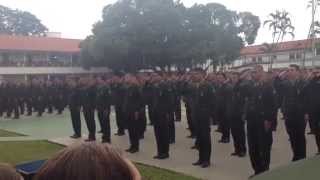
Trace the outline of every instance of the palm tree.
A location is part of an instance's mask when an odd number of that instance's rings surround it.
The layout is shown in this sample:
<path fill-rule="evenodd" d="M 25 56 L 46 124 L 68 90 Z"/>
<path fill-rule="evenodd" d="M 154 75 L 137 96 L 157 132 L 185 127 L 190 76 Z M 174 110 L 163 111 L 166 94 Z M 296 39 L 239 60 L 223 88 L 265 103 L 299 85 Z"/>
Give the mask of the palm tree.
<path fill-rule="evenodd" d="M 282 11 L 277 10 L 275 13 L 270 13 L 269 15 L 269 19 L 265 21 L 264 22 L 264 26 L 267 25 L 269 25 L 269 30 L 272 31 L 272 38 L 273 38 L 271 46 L 271 51 L 270 56 L 271 54 L 270 61 L 270 67 L 268 68 L 272 69 L 272 67 L 274 59 L 272 53 L 273 52 L 275 51 L 279 42 L 282 42 L 285 36 L 290 35 L 293 39 L 294 37 L 294 31 L 295 29 L 293 25 L 292 26 L 292 22 L 288 12 L 284 10 Z"/>

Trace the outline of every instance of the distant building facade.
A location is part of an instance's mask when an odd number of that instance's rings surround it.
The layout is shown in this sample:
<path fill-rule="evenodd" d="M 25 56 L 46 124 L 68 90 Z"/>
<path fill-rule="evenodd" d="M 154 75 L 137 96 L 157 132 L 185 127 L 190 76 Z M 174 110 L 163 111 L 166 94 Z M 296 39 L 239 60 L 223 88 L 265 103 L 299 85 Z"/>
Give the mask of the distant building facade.
<path fill-rule="evenodd" d="M 232 65 L 227 68 L 231 69 L 242 69 L 254 65 L 259 64 L 263 66 L 266 71 L 271 67 L 270 62 L 273 61 L 272 66 L 273 69 L 277 69 L 286 68 L 291 64 L 296 64 L 308 68 L 316 66 L 320 66 L 320 49 L 319 42 L 320 44 L 320 39 L 317 39 L 313 42 L 309 39 L 306 40 L 301 40 L 284 42 L 277 44 L 275 49 L 272 53 L 268 53 L 267 48 L 263 45 L 248 46 L 242 49 L 240 53 L 240 57 L 235 61 L 234 61 Z M 315 43 L 315 51 L 312 51 L 313 43 Z"/>
<path fill-rule="evenodd" d="M 81 40 L 75 39 L 63 39 L 56 35 L 49 37 L 17 36 L 0 35 L 0 79 L 4 79 L 12 77 L 16 78 L 17 77 L 26 79 L 33 75 L 37 75 L 48 76 L 48 77 L 56 75 L 76 74 L 99 73 L 104 73 L 108 72 L 108 68 L 93 68 L 89 70 L 83 69 L 80 64 L 80 47 L 79 47 Z"/>

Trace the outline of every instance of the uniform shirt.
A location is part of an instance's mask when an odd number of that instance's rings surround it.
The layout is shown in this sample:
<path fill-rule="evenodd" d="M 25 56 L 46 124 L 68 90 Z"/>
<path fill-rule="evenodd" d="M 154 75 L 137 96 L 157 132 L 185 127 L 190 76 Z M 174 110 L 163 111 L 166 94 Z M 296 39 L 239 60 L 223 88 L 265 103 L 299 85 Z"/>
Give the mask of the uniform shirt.
<path fill-rule="evenodd" d="M 294 81 L 294 82 L 287 80 L 288 81 L 284 81 L 284 98 L 283 107 L 282 109 L 286 119 L 288 120 L 303 119 L 304 114 L 305 114 L 307 109 L 306 106 L 306 85 L 302 80 Z"/>
<path fill-rule="evenodd" d="M 88 109 L 95 109 L 96 105 L 95 103 L 96 99 L 96 87 L 94 86 L 91 87 L 82 89 L 82 104 L 83 108 Z"/>
<path fill-rule="evenodd" d="M 72 109 L 80 109 L 81 107 L 81 90 L 77 87 L 70 89 L 69 94 L 68 100 L 69 108 Z"/>
<path fill-rule="evenodd" d="M 265 121 L 271 121 L 272 123 L 273 116 L 273 112 L 274 106 L 276 106 L 273 92 L 273 88 L 271 84 L 267 83 L 259 83 L 251 81 L 245 81 L 242 85 L 242 93 L 246 99 L 245 111 L 246 115 L 246 120 L 249 122 L 257 123 L 261 123 Z"/>
<path fill-rule="evenodd" d="M 111 91 L 110 86 L 106 85 L 100 85 L 97 89 L 96 102 L 96 106 L 98 110 L 104 110 L 109 107 L 110 107 L 111 103 Z"/>

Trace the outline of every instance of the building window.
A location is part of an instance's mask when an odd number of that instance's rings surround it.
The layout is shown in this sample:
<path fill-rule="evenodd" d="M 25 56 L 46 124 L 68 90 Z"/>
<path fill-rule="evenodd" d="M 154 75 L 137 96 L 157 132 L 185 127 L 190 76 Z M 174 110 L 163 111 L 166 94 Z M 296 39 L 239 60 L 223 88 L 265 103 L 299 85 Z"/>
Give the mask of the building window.
<path fill-rule="evenodd" d="M 252 57 L 252 61 L 254 64 L 257 60 L 257 58 L 256 57 Z"/>
<path fill-rule="evenodd" d="M 302 58 L 302 54 L 300 53 L 296 53 L 296 59 L 301 59 Z"/>
<path fill-rule="evenodd" d="M 260 55 L 258 58 L 258 62 L 261 63 L 262 63 L 262 57 Z"/>
<path fill-rule="evenodd" d="M 289 60 L 294 60 L 295 58 L 295 54 L 294 53 L 290 53 L 289 56 Z"/>
<path fill-rule="evenodd" d="M 272 57 L 274 61 L 275 60 L 277 59 L 277 55 L 273 55 Z"/>
<path fill-rule="evenodd" d="M 316 48 L 316 55 L 319 56 L 320 54 L 320 48 Z"/>

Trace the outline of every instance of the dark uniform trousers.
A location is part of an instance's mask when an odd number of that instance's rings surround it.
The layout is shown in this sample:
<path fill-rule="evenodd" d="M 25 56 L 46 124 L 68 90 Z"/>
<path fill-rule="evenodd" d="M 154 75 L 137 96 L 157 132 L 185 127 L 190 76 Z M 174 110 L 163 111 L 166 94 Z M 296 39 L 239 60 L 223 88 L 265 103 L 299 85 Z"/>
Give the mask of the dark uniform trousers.
<path fill-rule="evenodd" d="M 152 103 L 148 104 L 148 115 L 150 123 L 150 125 L 153 125 L 154 119 L 154 108 L 152 104 L 150 104 Z"/>
<path fill-rule="evenodd" d="M 21 98 L 19 101 L 19 106 L 20 114 L 23 115 L 25 111 L 25 103 L 24 99 Z"/>
<path fill-rule="evenodd" d="M 18 99 L 14 105 L 14 117 L 15 119 L 19 119 L 20 115 L 20 110 L 19 112 L 20 107 L 19 109 Z"/>
<path fill-rule="evenodd" d="M 157 111 L 159 112 L 155 112 L 154 127 L 154 131 L 157 145 L 158 155 L 168 155 L 169 153 L 169 145 L 170 141 L 169 136 L 169 123 L 170 125 L 169 115 L 164 112 L 163 112 Z"/>
<path fill-rule="evenodd" d="M 221 140 L 229 140 L 230 138 L 230 124 L 229 120 L 230 121 L 227 117 L 227 115 L 225 111 L 221 110 L 218 112 L 219 124 L 220 122 L 219 126 L 222 134 Z"/>
<path fill-rule="evenodd" d="M 54 113 L 53 112 L 53 107 L 52 98 L 49 97 L 47 100 L 47 107 L 48 111 L 46 111 L 50 114 Z"/>
<path fill-rule="evenodd" d="M 253 168 L 255 172 L 255 174 L 259 174 L 268 170 L 269 170 L 270 161 L 272 144 L 273 143 L 272 130 L 266 131 L 264 127 L 264 122 L 254 117 L 253 118 L 248 117 L 247 129 L 247 133 L 249 152 L 251 163 Z"/>
<path fill-rule="evenodd" d="M 105 109 L 98 109 L 98 117 L 101 129 L 102 135 L 102 140 L 106 142 L 111 142 L 111 135 L 110 118 L 110 107 L 109 107 Z"/>
<path fill-rule="evenodd" d="M 302 113 L 301 115 L 291 116 L 286 119 L 285 123 L 290 140 L 291 146 L 293 153 L 293 157 L 292 161 L 295 161 L 300 160 L 306 158 L 306 139 L 305 135 L 306 123 L 304 119 L 304 115 Z"/>
<path fill-rule="evenodd" d="M 310 129 L 312 133 L 315 133 L 317 125 L 316 122 L 317 113 L 310 112 L 309 115 L 309 121 L 308 119 Z"/>
<path fill-rule="evenodd" d="M 210 113 L 209 109 L 208 109 L 203 108 L 198 110 L 196 115 L 197 125 L 197 130 L 196 143 L 198 147 L 199 155 L 199 162 L 210 162 L 212 147 L 211 136 L 210 131 L 211 133 L 211 128 Z"/>
<path fill-rule="evenodd" d="M 196 135 L 194 126 L 192 122 L 193 122 L 192 120 L 192 116 L 191 107 L 190 103 L 186 103 L 185 105 L 186 109 L 186 115 L 188 127 L 190 131 L 191 135 L 191 136 L 195 136 Z"/>
<path fill-rule="evenodd" d="M 174 112 L 173 108 L 171 112 L 170 110 L 168 117 L 169 115 L 168 119 L 169 117 L 169 141 L 171 142 L 175 142 L 175 135 L 176 137 L 175 132 L 175 121 L 174 116 Z"/>
<path fill-rule="evenodd" d="M 26 100 L 27 114 L 29 116 L 31 116 L 33 111 L 32 108 L 33 110 L 33 103 L 32 105 L 33 100 L 29 98 L 29 99 Z"/>
<path fill-rule="evenodd" d="M 129 112 L 127 117 L 127 121 L 129 136 L 129 138 L 131 146 L 130 148 L 139 149 L 139 141 L 141 137 L 141 121 L 142 121 L 141 117 L 138 117 L 138 119 L 136 119 L 135 114 L 135 112 Z"/>
<path fill-rule="evenodd" d="M 314 119 L 314 133 L 315 137 L 318 150 L 318 153 L 320 153 L 320 112 L 312 112 L 311 114 L 310 112 L 310 117 L 311 115 Z"/>
<path fill-rule="evenodd" d="M 91 140 L 95 140 L 97 138 L 95 137 L 96 131 L 96 126 L 94 116 L 95 118 L 94 112 L 94 108 L 86 107 L 84 107 L 83 110 L 83 112 L 86 124 L 89 132 L 89 137 L 87 137 Z"/>
<path fill-rule="evenodd" d="M 81 136 L 81 117 L 80 108 L 70 108 L 71 117 L 73 129 L 74 130 L 74 134 L 78 136 Z"/>
<path fill-rule="evenodd" d="M 123 107 L 122 105 L 116 105 L 115 108 L 116 119 L 116 123 L 118 128 L 118 133 L 124 133 L 125 129 L 125 118 L 124 114 Z"/>
<path fill-rule="evenodd" d="M 178 96 L 176 97 L 175 98 L 174 109 L 175 121 L 176 121 L 180 122 L 181 120 L 181 98 L 182 97 Z"/>
<path fill-rule="evenodd" d="M 244 121 L 243 121 L 241 116 L 233 116 L 231 122 L 231 133 L 233 138 L 235 153 L 246 153 L 246 140 L 245 129 L 245 125 Z"/>
<path fill-rule="evenodd" d="M 139 137 L 142 138 L 144 137 L 144 134 L 147 128 L 147 121 L 146 110 L 146 106 L 144 106 L 139 113 L 139 117 L 141 117 L 141 121 L 139 121 L 140 125 L 139 123 Z"/>
<path fill-rule="evenodd" d="M 12 114 L 14 106 L 15 105 L 11 102 L 8 102 L 11 100 L 7 101 L 6 105 L 6 109 L 7 113 L 6 111 L 6 117 L 10 118 Z"/>

